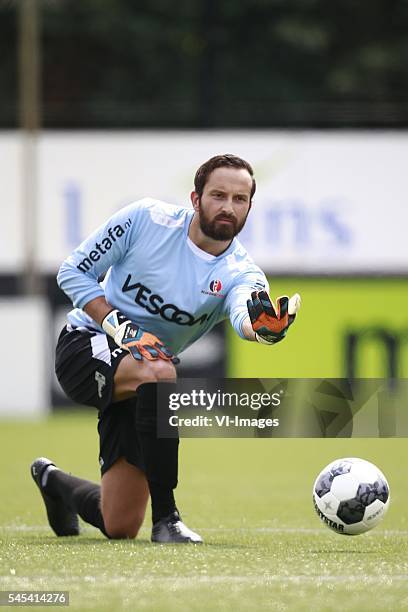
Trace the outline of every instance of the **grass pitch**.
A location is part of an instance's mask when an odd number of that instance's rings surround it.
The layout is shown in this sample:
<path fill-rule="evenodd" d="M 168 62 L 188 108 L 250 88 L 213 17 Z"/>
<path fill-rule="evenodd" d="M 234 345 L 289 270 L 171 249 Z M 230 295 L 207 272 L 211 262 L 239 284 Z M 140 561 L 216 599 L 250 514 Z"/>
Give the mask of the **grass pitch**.
<path fill-rule="evenodd" d="M 83 524 L 83 534 L 77 538 L 56 538 L 48 527 L 42 502 L 29 474 L 29 463 L 38 455 L 50 456 L 58 465 L 80 476 L 98 480 L 96 418 L 94 413 L 79 413 L 52 417 L 40 423 L 0 423 L 1 496 L 0 517 L 0 590 L 69 590 L 70 608 L 77 610 L 152 610 L 156 611 L 203 610 L 408 610 L 408 531 L 407 518 L 408 496 L 405 473 L 408 455 L 408 446 L 404 439 L 300 440 L 243 439 L 239 440 L 182 440 L 180 485 L 178 491 L 178 502 L 185 522 L 205 538 L 204 546 L 159 546 L 150 544 L 150 514 L 138 539 L 133 541 L 108 541 L 95 529 Z M 367 534 L 351 537 L 337 535 L 321 524 L 312 507 L 311 488 L 317 474 L 329 461 L 344 456 L 360 456 L 377 464 L 389 479 L 392 504 L 382 524 Z"/>

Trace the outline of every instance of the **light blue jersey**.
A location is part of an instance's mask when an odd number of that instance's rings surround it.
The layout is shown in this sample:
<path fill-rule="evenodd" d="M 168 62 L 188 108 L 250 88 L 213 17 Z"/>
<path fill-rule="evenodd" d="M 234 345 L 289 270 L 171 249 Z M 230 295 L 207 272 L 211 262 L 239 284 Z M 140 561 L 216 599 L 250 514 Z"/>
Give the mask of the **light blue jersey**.
<path fill-rule="evenodd" d="M 248 315 L 246 302 L 253 290 L 268 289 L 266 277 L 256 265 L 236 238 L 225 252 L 218 256 L 214 256 L 198 248 L 188 237 L 189 226 L 194 213 L 193 209 L 175 206 L 153 199 L 145 198 L 122 209 L 92 234 L 63 262 L 57 277 L 58 284 L 70 298 L 76 308 L 67 315 L 70 326 L 102 331 L 101 327 L 82 310 L 88 302 L 99 296 L 105 296 L 107 302 L 160 339 L 174 354 L 178 354 L 210 330 L 214 325 L 228 317 L 237 333 L 243 338 L 242 323 Z M 105 279 L 101 283 L 97 280 L 106 273 Z"/>

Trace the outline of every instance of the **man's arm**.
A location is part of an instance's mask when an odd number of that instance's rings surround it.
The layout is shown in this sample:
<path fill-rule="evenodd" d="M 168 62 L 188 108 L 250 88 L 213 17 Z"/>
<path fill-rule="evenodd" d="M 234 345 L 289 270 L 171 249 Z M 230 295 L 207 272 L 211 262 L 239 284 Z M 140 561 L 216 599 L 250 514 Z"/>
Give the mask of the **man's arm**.
<path fill-rule="evenodd" d="M 134 204 L 124 208 L 117 212 L 83 241 L 62 264 L 57 276 L 58 284 L 71 300 L 74 306 L 82 309 L 96 298 L 104 296 L 104 291 L 98 281 L 108 270 L 112 266 L 124 257 L 138 232 L 140 223 L 142 210 L 136 202 Z"/>
<path fill-rule="evenodd" d="M 247 340 L 254 341 L 256 341 L 256 334 L 254 330 L 253 329 L 249 316 L 242 322 L 241 326 L 243 334 Z"/>
<path fill-rule="evenodd" d="M 130 352 L 135 359 L 140 360 L 144 357 L 150 360 L 160 359 L 172 360 L 174 364 L 179 362 L 157 337 L 143 330 L 139 325 L 106 301 L 104 290 L 99 282 L 99 278 L 112 266 L 126 256 L 127 251 L 132 243 L 132 237 L 138 229 L 143 208 L 136 203 L 122 209 L 88 237 L 63 263 L 59 271 L 57 279 L 59 286 L 70 298 L 75 306 L 82 309 L 95 321 L 99 324 L 108 335 L 112 337 L 118 346 Z"/>
<path fill-rule="evenodd" d="M 85 305 L 83 309 L 88 315 L 100 325 L 101 325 L 107 314 L 115 308 L 109 304 L 104 297 L 97 297 Z"/>

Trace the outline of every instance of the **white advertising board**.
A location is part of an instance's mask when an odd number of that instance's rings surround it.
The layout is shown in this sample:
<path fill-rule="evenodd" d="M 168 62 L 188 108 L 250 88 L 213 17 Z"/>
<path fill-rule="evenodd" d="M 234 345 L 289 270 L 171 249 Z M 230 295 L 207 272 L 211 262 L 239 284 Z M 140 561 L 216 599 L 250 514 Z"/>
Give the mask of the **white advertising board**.
<path fill-rule="evenodd" d="M 22 151 L 22 138 L 14 132 L 0 132 L 0 253 L 0 272 L 14 272 L 22 268 L 24 253 L 24 232 L 22 198 L 22 170 L 23 166 Z"/>
<path fill-rule="evenodd" d="M 144 196 L 151 196 L 188 206 L 195 171 L 200 164 L 212 155 L 228 152 L 242 156 L 253 164 L 258 185 L 253 207 L 241 239 L 257 263 L 269 273 L 311 274 L 320 273 L 408 273 L 408 249 L 406 235 L 408 223 L 408 132 L 291 132 L 265 130 L 261 131 L 107 132 L 44 132 L 38 139 L 38 200 L 39 214 L 37 218 L 37 261 L 42 271 L 55 273 L 60 263 L 85 236 L 121 206 Z M 20 234 L 21 226 L 18 175 L 17 143 L 10 147 L 11 154 L 0 171 L 4 205 L 13 209 L 1 231 L 0 254 L 0 270 L 20 267 L 25 247 Z M 0 135 L 0 156 L 4 156 L 5 140 L 12 137 Z"/>
<path fill-rule="evenodd" d="M 50 401 L 49 376 L 52 369 L 53 352 L 48 328 L 49 324 L 49 313 L 46 299 L 37 298 L 22 298 L 0 298 L 0 317 L 3 322 L 2 329 L 3 355 L 1 361 L 1 384 L 0 417 L 18 418 L 23 417 L 39 417 L 45 415 L 49 411 Z"/>

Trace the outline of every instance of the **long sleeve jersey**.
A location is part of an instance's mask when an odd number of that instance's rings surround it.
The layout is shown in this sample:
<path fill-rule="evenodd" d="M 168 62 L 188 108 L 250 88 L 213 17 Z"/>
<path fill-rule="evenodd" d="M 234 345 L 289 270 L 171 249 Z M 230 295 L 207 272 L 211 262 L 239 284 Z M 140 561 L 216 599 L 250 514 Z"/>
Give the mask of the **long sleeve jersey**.
<path fill-rule="evenodd" d="M 189 226 L 194 213 L 193 209 L 171 205 L 148 197 L 123 208 L 95 231 L 63 262 L 57 277 L 58 284 L 70 298 L 75 308 L 68 315 L 68 322 L 74 328 L 102 331 L 101 327 L 83 311 L 84 306 L 94 298 L 104 296 L 107 302 L 148 331 L 154 334 L 176 354 L 180 353 L 222 320 L 229 318 L 236 332 L 243 338 L 242 323 L 248 315 L 246 302 L 253 290 L 268 289 L 267 278 L 255 264 L 237 238 L 234 238 L 228 249 L 219 256 L 214 256 L 198 248 L 188 237 Z"/>

